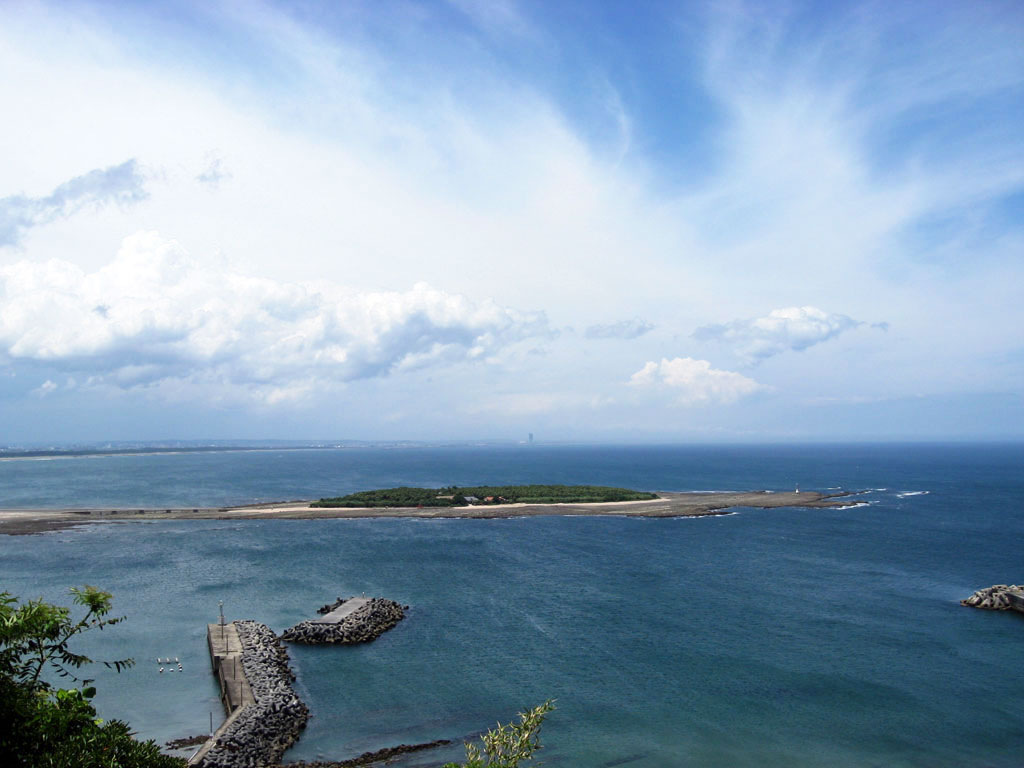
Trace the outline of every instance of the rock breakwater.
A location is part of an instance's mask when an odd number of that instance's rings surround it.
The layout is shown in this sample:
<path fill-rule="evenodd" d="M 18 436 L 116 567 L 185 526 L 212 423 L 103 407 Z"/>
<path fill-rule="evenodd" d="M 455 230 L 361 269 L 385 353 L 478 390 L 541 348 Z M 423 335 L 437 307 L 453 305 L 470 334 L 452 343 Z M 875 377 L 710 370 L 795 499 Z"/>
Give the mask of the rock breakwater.
<path fill-rule="evenodd" d="M 279 764 L 285 750 L 297 740 L 309 717 L 308 709 L 297 696 L 291 686 L 294 676 L 289 666 L 287 652 L 269 627 L 253 621 L 234 621 L 242 647 L 242 665 L 255 702 L 239 708 L 211 739 L 211 743 L 199 753 L 193 764 L 202 768 L 254 768 Z"/>
<path fill-rule="evenodd" d="M 303 621 L 286 630 L 281 634 L 281 639 L 290 642 L 310 644 L 348 644 L 372 641 L 403 619 L 405 607 L 396 602 L 383 598 L 372 598 L 368 599 L 352 598 L 347 600 L 339 598 L 337 602 L 319 609 L 319 613 L 326 614 L 323 619 Z M 332 613 L 358 600 L 362 603 L 351 612 L 335 621 L 329 620 Z"/>
<path fill-rule="evenodd" d="M 961 605 L 991 610 L 1010 610 L 1016 608 L 1014 597 L 1019 601 L 1024 595 L 1024 586 L 1012 585 L 995 585 L 977 591 L 967 598 L 960 601 Z"/>

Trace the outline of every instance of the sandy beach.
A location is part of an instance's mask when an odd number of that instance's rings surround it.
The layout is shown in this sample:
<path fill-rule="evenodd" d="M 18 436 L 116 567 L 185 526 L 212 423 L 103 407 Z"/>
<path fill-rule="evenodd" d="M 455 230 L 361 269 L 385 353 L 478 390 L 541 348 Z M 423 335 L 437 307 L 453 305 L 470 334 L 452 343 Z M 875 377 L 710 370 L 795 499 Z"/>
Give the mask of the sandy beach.
<path fill-rule="evenodd" d="M 745 492 L 705 492 L 681 493 L 659 492 L 657 499 L 641 501 L 567 504 L 511 504 L 432 508 L 313 508 L 310 501 L 294 501 L 247 506 L 214 508 L 128 509 L 54 509 L 50 510 L 10 509 L 0 510 L 0 535 L 37 534 L 87 524 L 103 522 L 131 522 L 176 519 L 269 519 L 368 518 L 445 518 L 486 519 L 549 515 L 607 515 L 649 517 L 678 517 L 723 514 L 736 507 L 775 508 L 780 507 L 804 507 L 817 508 L 842 506 L 850 503 L 848 494 L 824 494 L 810 491 L 796 492 L 749 491 Z"/>

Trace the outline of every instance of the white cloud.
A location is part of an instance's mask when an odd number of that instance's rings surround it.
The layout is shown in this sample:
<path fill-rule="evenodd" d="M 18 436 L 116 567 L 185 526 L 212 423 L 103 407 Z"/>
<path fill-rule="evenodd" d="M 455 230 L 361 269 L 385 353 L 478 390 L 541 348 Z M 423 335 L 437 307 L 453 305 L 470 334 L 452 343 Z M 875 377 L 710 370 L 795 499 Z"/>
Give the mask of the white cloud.
<path fill-rule="evenodd" d="M 612 394 L 638 362 L 662 359 L 655 332 L 639 337 L 645 323 L 687 331 L 719 321 L 718 338 L 752 362 L 792 349 L 816 349 L 759 370 L 758 381 L 792 397 L 854 397 L 1018 386 L 1019 367 L 993 365 L 1022 327 L 1020 220 L 995 200 L 1021 189 L 1021 135 L 1011 105 L 1020 101 L 1022 48 L 1007 44 L 1013 25 L 986 23 L 976 3 L 957 6 L 974 24 L 915 24 L 909 36 L 892 27 L 893 15 L 916 19 L 918 11 L 824 14 L 814 26 L 740 2 L 695 8 L 680 82 L 680 121 L 657 109 L 665 71 L 631 82 L 629 66 L 607 68 L 607 57 L 580 58 L 568 81 L 548 70 L 559 57 L 520 56 L 531 33 L 556 52 L 565 41 L 546 13 L 517 14 L 517 5 L 452 1 L 475 17 L 483 36 L 434 7 L 331 24 L 281 5 L 196 5 L 202 38 L 165 27 L 153 14 L 94 13 L 40 2 L 0 14 L 0 70 L 20 73 L 0 81 L 0 102 L 8 106 L 0 150 L 4 195 L 24 194 L 0 222 L 27 250 L 0 248 L 0 264 L 57 259 L 56 281 L 75 263 L 79 282 L 100 272 L 121 236 L 156 228 L 236 266 L 205 270 L 224 287 L 181 292 L 184 330 L 159 317 L 145 331 L 121 330 L 90 351 L 86 340 L 125 323 L 130 291 L 66 313 L 75 326 L 61 337 L 47 321 L 0 340 L 0 366 L 16 340 L 33 367 L 16 390 L 50 378 L 61 385 L 46 402 L 67 396 L 63 375 L 74 373 L 81 401 L 104 402 L 89 386 L 157 387 L 166 394 L 246 388 L 266 400 L 294 400 L 374 366 L 409 366 L 437 359 L 430 345 L 396 343 L 394 355 L 369 342 L 339 343 L 350 359 L 328 364 L 324 346 L 284 353 L 267 340 L 293 325 L 236 308 L 249 289 L 231 287 L 227 275 L 260 275 L 275 292 L 317 293 L 311 282 L 324 279 L 346 297 L 391 296 L 401 305 L 420 280 L 466 297 L 495 297 L 502 305 L 546 309 L 555 325 L 582 331 L 544 344 L 546 358 L 498 341 L 481 354 L 500 363 L 439 375 L 377 379 L 346 388 L 345 397 L 377 398 L 369 409 L 353 400 L 348 411 L 406 412 L 408 427 L 515 382 L 525 397 L 497 403 L 495 411 L 576 413 L 549 395 L 581 387 Z M 132 156 L 145 166 L 149 198 L 138 205 L 87 205 L 89 216 L 55 200 L 24 229 L 21 206 L 50 199 L 69 177 Z M 830 323 L 799 332 L 792 318 L 772 332 L 728 322 L 791 305 L 796 295 L 859 318 L 892 320 L 894 333 L 821 345 Z M 193 308 L 217 303 L 225 334 L 192 323 Z M 56 288 L 34 312 L 42 318 L 67 298 Z M 227 343 L 236 313 L 253 327 Z M 453 343 L 446 353 L 463 360 L 476 345 Z M 578 343 L 582 337 L 634 338 L 632 342 Z M 647 407 L 661 430 L 661 404 L 653 397 Z M 382 17 L 401 27 L 375 36 Z M 480 422 L 467 418 L 460 427 L 474 435 Z"/>
<path fill-rule="evenodd" d="M 754 362 L 791 350 L 799 351 L 837 336 L 846 330 L 859 326 L 860 322 L 841 314 L 829 313 L 812 306 L 784 308 L 773 310 L 765 317 L 737 320 L 723 324 L 708 325 L 697 329 L 692 335 L 699 340 L 723 342 L 734 346 L 741 355 Z"/>
<path fill-rule="evenodd" d="M 0 247 L 18 244 L 28 229 L 50 222 L 60 217 L 68 216 L 91 204 L 98 207 L 110 203 L 124 204 L 137 202 L 145 197 L 144 180 L 135 160 L 131 159 L 119 165 L 101 169 L 96 169 L 61 184 L 47 196 L 34 198 L 21 195 L 15 195 L 0 199 Z"/>
<path fill-rule="evenodd" d="M 176 243 L 149 232 L 127 237 L 113 262 L 90 274 L 65 261 L 53 260 L 40 264 L 25 260 L 0 268 L 0 363 L 42 365 L 91 376 L 91 384 L 127 388 L 158 385 L 170 393 L 198 385 L 223 396 L 243 393 L 270 403 L 300 398 L 312 391 L 356 379 L 371 378 L 439 363 L 482 359 L 523 338 L 547 332 L 544 315 L 519 313 L 488 301 L 474 301 L 420 284 L 407 291 L 355 292 L 333 283 L 308 284 L 277 282 L 203 266 Z"/>
<path fill-rule="evenodd" d="M 676 400 L 683 405 L 722 403 L 727 404 L 754 393 L 763 388 L 757 382 L 738 373 L 712 368 L 708 361 L 686 357 L 669 360 L 664 358 L 659 363 L 651 361 L 631 376 L 630 385 L 648 388 L 666 388 L 676 392 Z"/>
<path fill-rule="evenodd" d="M 593 339 L 635 339 L 654 329 L 654 325 L 639 318 L 629 319 L 610 324 L 599 325 L 592 325 L 586 328 L 585 333 L 586 338 Z"/>
<path fill-rule="evenodd" d="M 50 379 L 46 379 L 38 388 L 32 390 L 32 394 L 40 398 L 43 398 L 57 389 L 58 385 Z"/>

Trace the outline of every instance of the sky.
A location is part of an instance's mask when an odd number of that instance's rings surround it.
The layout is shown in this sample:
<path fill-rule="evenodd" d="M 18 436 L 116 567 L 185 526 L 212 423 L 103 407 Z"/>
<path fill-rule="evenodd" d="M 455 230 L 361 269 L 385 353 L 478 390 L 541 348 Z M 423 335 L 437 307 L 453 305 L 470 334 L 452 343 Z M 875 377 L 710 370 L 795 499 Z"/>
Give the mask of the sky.
<path fill-rule="evenodd" d="M 532 432 L 540 442 L 713 442 L 1024 439 L 1024 6 L 1016 2 L 800 2 L 357 0 L 338 2 L 10 2 L 0 4 L 0 374 L 0 444 L 188 439 L 524 440 Z"/>

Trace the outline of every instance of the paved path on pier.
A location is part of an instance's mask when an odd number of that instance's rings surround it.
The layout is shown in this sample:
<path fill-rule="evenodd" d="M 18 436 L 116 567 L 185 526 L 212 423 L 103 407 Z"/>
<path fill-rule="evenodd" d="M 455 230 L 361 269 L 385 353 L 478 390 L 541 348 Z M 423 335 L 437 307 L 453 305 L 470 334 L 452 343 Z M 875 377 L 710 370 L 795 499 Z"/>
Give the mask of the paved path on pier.
<path fill-rule="evenodd" d="M 310 620 L 314 623 L 337 624 L 360 608 L 369 603 L 370 598 L 361 597 L 350 599 L 334 610 L 316 619 Z"/>

